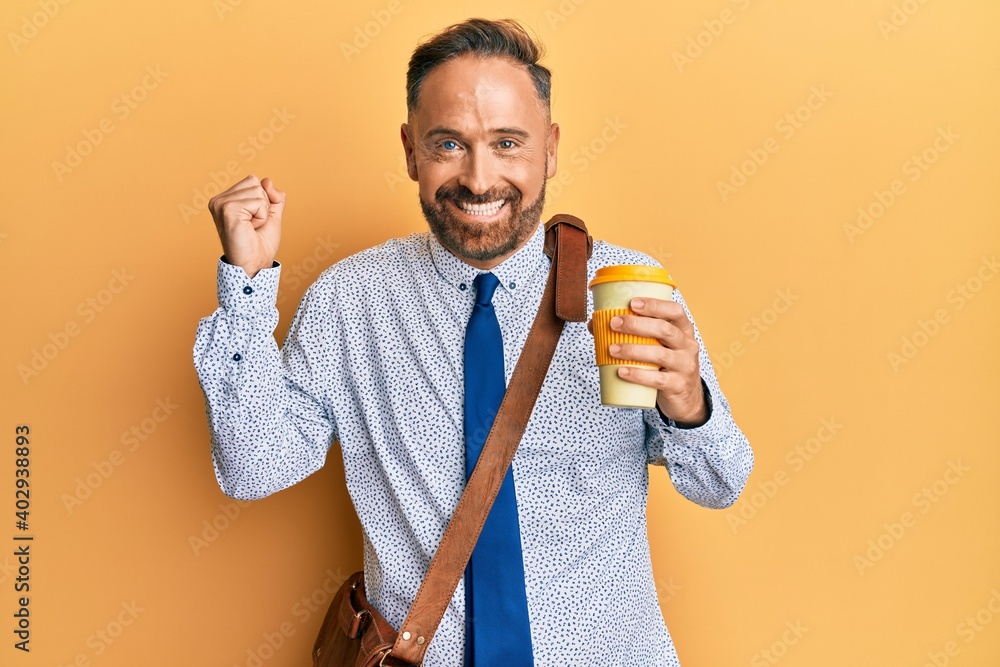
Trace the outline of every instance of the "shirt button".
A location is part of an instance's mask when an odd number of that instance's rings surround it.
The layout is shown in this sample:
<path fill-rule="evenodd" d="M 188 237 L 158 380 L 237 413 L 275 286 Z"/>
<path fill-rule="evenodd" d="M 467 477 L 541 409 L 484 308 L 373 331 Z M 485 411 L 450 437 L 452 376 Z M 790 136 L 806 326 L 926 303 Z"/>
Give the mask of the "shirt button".
<path fill-rule="evenodd" d="M 235 353 L 232 358 L 232 360 L 237 362 L 241 361 L 242 357 L 240 353 Z"/>
<path fill-rule="evenodd" d="M 466 283 L 462 283 L 459 285 L 459 289 L 464 291 L 465 289 L 466 291 L 467 287 Z"/>
<path fill-rule="evenodd" d="M 516 282 L 513 281 L 509 283 L 509 288 L 513 290 L 514 289 L 516 288 Z"/>
<path fill-rule="evenodd" d="M 244 294 L 250 295 L 253 291 L 253 288 L 249 286 L 245 286 L 243 290 Z"/>

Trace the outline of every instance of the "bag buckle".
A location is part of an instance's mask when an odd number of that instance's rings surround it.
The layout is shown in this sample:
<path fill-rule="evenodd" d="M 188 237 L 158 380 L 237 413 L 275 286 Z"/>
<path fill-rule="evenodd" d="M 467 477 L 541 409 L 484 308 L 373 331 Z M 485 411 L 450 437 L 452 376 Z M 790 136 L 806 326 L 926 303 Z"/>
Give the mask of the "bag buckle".
<path fill-rule="evenodd" d="M 391 653 L 391 647 L 385 651 L 385 652 L 382 656 L 379 663 L 379 667 L 385 667 L 385 660 Z M 423 667 L 423 661 L 417 666 L 419 667 Z"/>
<path fill-rule="evenodd" d="M 353 618 L 348 636 L 352 639 L 357 639 L 362 635 L 365 624 L 365 617 L 366 615 L 370 616 L 370 612 L 366 609 L 359 610 L 361 611 L 356 612 Z"/>

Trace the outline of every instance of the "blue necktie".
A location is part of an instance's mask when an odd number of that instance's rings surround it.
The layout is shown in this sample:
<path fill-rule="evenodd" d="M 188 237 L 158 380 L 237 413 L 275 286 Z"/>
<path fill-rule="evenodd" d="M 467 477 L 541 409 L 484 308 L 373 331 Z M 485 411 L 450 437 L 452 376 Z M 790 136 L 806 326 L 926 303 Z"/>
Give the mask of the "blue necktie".
<path fill-rule="evenodd" d="M 533 664 L 518 517 L 512 468 L 508 468 L 495 502 L 491 509 L 465 572 L 466 592 L 466 667 L 519 667 Z M 466 330 L 464 361 L 465 365 L 465 413 L 466 479 L 470 477 L 506 391 L 502 335 L 491 299 L 500 281 L 491 273 L 482 273 L 475 278 L 476 302 Z"/>

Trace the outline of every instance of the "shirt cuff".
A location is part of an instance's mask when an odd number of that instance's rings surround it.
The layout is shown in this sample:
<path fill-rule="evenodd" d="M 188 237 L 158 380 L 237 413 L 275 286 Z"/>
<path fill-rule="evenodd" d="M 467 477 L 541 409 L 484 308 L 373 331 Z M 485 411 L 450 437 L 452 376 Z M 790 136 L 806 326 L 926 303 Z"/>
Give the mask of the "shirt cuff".
<path fill-rule="evenodd" d="M 704 378 L 700 378 L 708 415 L 704 423 L 695 427 L 688 427 L 682 426 L 664 414 L 660 409 L 657 402 L 656 409 L 662 421 L 671 429 L 677 429 L 689 431 L 707 426 L 711 420 L 714 412 L 711 393 Z"/>
<path fill-rule="evenodd" d="M 276 303 L 281 265 L 275 260 L 270 268 L 261 270 L 251 279 L 242 267 L 230 264 L 220 257 L 217 272 L 217 294 L 220 307 L 229 311 L 239 313 L 255 313 L 270 307 L 274 307 Z"/>
<path fill-rule="evenodd" d="M 688 450 L 694 450 L 708 448 L 713 450 L 717 455 L 721 455 L 732 449 L 727 445 L 731 429 L 735 426 L 726 410 L 719 409 L 710 405 L 710 414 L 708 420 L 699 426 L 688 428 L 681 427 L 661 413 L 658 407 L 655 409 L 659 417 L 653 420 L 658 426 L 665 441 Z"/>

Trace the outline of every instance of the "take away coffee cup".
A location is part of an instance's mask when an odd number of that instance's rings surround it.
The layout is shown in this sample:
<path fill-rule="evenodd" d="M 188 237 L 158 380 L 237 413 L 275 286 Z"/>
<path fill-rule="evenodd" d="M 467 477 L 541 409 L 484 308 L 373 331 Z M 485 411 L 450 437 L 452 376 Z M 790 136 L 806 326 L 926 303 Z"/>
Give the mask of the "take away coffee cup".
<path fill-rule="evenodd" d="M 596 360 L 600 374 L 601 399 L 602 405 L 635 408 L 653 408 L 656 404 L 657 389 L 631 382 L 618 377 L 618 368 L 623 365 L 656 368 L 655 364 L 613 358 L 607 350 L 612 343 L 661 344 L 655 339 L 613 331 L 610 326 L 610 320 L 617 315 L 632 314 L 629 305 L 632 298 L 643 297 L 672 300 L 675 283 L 667 271 L 658 267 L 642 265 L 614 265 L 598 269 L 589 284 L 594 300 L 593 324 Z"/>

